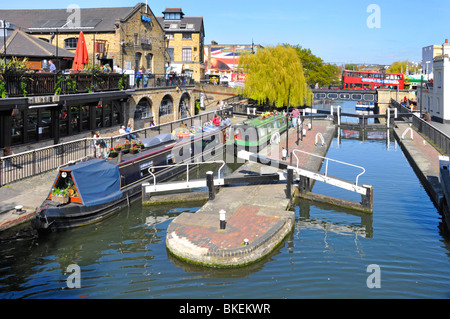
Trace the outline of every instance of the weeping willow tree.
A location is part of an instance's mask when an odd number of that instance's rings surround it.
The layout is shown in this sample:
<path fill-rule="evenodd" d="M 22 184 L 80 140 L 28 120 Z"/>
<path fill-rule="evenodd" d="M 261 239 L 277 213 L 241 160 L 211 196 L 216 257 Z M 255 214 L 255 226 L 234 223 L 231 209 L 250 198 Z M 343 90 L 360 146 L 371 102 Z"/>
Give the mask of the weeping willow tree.
<path fill-rule="evenodd" d="M 241 57 L 239 61 L 239 70 L 246 74 L 245 87 L 242 93 L 249 98 L 257 101 L 259 105 L 269 104 L 279 108 L 286 106 L 301 106 L 306 105 L 310 106 L 312 93 L 307 86 L 302 64 L 295 49 L 279 45 L 275 47 L 268 47 L 261 49 L 255 54 L 246 54 Z"/>

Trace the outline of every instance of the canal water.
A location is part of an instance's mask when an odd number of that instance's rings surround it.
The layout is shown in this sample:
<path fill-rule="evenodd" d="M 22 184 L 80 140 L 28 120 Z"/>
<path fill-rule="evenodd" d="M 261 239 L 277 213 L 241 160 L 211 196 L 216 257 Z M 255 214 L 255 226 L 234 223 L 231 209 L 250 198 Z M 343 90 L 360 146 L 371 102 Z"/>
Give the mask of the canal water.
<path fill-rule="evenodd" d="M 182 212 L 194 212 L 200 208 L 201 203 L 176 207 L 143 207 L 139 202 L 100 223 L 36 238 L 27 228 L 22 229 L 14 238 L 0 238 L 0 298 L 225 298 L 229 299 L 294 298 L 450 298 L 450 242 L 448 234 L 441 230 L 442 218 L 392 136 L 381 132 L 367 134 L 342 130 L 340 136 L 333 139 L 327 157 L 365 167 L 366 172 L 360 177 L 359 182 L 374 185 L 374 211 L 372 216 L 302 201 L 295 206 L 296 220 L 294 231 L 276 251 L 259 263 L 240 269 L 212 269 L 187 264 L 168 255 L 165 246 L 166 230 L 172 219 Z M 360 201 L 359 195 L 318 183 L 313 187 L 315 192 Z M 351 180 L 360 172 L 356 169 L 339 164 L 329 164 L 329 174 Z M 80 288 L 67 288 L 75 282 L 71 276 L 73 264 L 80 269 Z M 351 102 L 342 102 L 343 109 L 355 107 Z"/>

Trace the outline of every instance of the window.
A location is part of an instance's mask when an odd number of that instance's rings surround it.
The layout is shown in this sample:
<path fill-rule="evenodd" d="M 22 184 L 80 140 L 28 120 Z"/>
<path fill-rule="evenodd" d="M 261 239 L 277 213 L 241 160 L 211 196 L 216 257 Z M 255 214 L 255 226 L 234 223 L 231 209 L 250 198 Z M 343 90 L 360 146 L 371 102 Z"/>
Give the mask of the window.
<path fill-rule="evenodd" d="M 167 53 L 169 54 L 170 60 L 170 61 L 174 61 L 174 48 L 167 48 Z"/>
<path fill-rule="evenodd" d="M 180 20 L 181 18 L 181 14 L 179 13 L 165 13 L 164 18 L 166 20 Z"/>
<path fill-rule="evenodd" d="M 77 46 L 78 38 L 69 38 L 64 40 L 64 48 L 67 49 L 76 49 Z"/>
<path fill-rule="evenodd" d="M 182 61 L 183 61 L 187 62 L 192 61 L 192 48 L 183 48 L 182 51 Z"/>
<path fill-rule="evenodd" d="M 173 101 L 171 97 L 169 96 L 165 96 L 161 102 L 161 104 L 159 110 L 159 115 L 160 117 L 166 115 L 173 114 Z"/>
<path fill-rule="evenodd" d="M 174 34 L 166 34 L 166 39 L 170 40 L 174 40 Z"/>
<path fill-rule="evenodd" d="M 185 40 L 191 40 L 192 38 L 192 33 L 183 33 L 182 35 L 182 39 Z"/>

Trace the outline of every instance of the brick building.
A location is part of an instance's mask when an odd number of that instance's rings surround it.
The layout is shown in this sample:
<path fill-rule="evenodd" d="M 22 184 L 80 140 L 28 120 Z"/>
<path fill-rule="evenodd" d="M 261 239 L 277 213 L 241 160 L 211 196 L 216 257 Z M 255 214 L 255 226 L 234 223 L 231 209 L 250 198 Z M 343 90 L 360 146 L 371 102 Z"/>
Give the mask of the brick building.
<path fill-rule="evenodd" d="M 82 30 L 85 37 L 90 63 L 116 65 L 125 70 L 138 69 L 142 67 L 146 69 L 152 68 L 152 73 L 164 74 L 165 55 L 164 50 L 164 31 L 149 7 L 142 2 L 133 7 L 105 8 L 80 8 L 74 5 L 70 6 L 66 9 L 14 10 L 0 10 L 0 20 L 5 20 L 12 23 L 26 33 L 64 49 L 75 52 L 79 34 Z"/>
<path fill-rule="evenodd" d="M 204 42 L 205 32 L 204 28 L 203 17 L 189 17 L 185 16 L 181 8 L 166 8 L 163 13 L 164 17 L 156 17 L 163 28 L 169 43 L 166 43 L 168 52 L 170 57 L 170 65 L 167 71 L 173 71 L 179 74 L 186 74 L 192 77 L 195 81 L 199 81 L 204 78 L 205 73 L 204 54 Z"/>

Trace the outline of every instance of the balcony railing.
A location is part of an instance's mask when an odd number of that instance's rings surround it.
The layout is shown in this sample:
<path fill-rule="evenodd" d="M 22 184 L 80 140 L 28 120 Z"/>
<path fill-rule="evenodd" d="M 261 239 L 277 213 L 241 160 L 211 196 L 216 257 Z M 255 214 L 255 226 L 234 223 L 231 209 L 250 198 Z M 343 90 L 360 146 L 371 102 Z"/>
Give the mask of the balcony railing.
<path fill-rule="evenodd" d="M 107 73 L 99 73 L 95 74 L 81 73 L 64 74 L 62 73 L 22 73 L 20 74 L 0 74 L 0 84 L 4 83 L 4 92 L 7 97 L 19 97 L 68 94 L 85 93 L 103 91 L 122 90 L 132 88 L 141 88 L 164 87 L 183 86 L 195 84 L 194 80 L 188 75 L 160 74 L 144 74 L 138 84 L 135 75 L 131 74 Z M 2 96 L 1 85 L 0 86 L 0 97 Z"/>
<path fill-rule="evenodd" d="M 97 74 L 79 73 L 68 74 L 58 73 L 22 73 L 18 74 L 1 74 L 0 81 L 4 83 L 4 90 L 7 97 L 19 97 L 43 95 L 51 95 L 85 93 L 99 91 L 120 90 L 128 88 L 128 76 L 116 73 L 101 73 Z"/>

